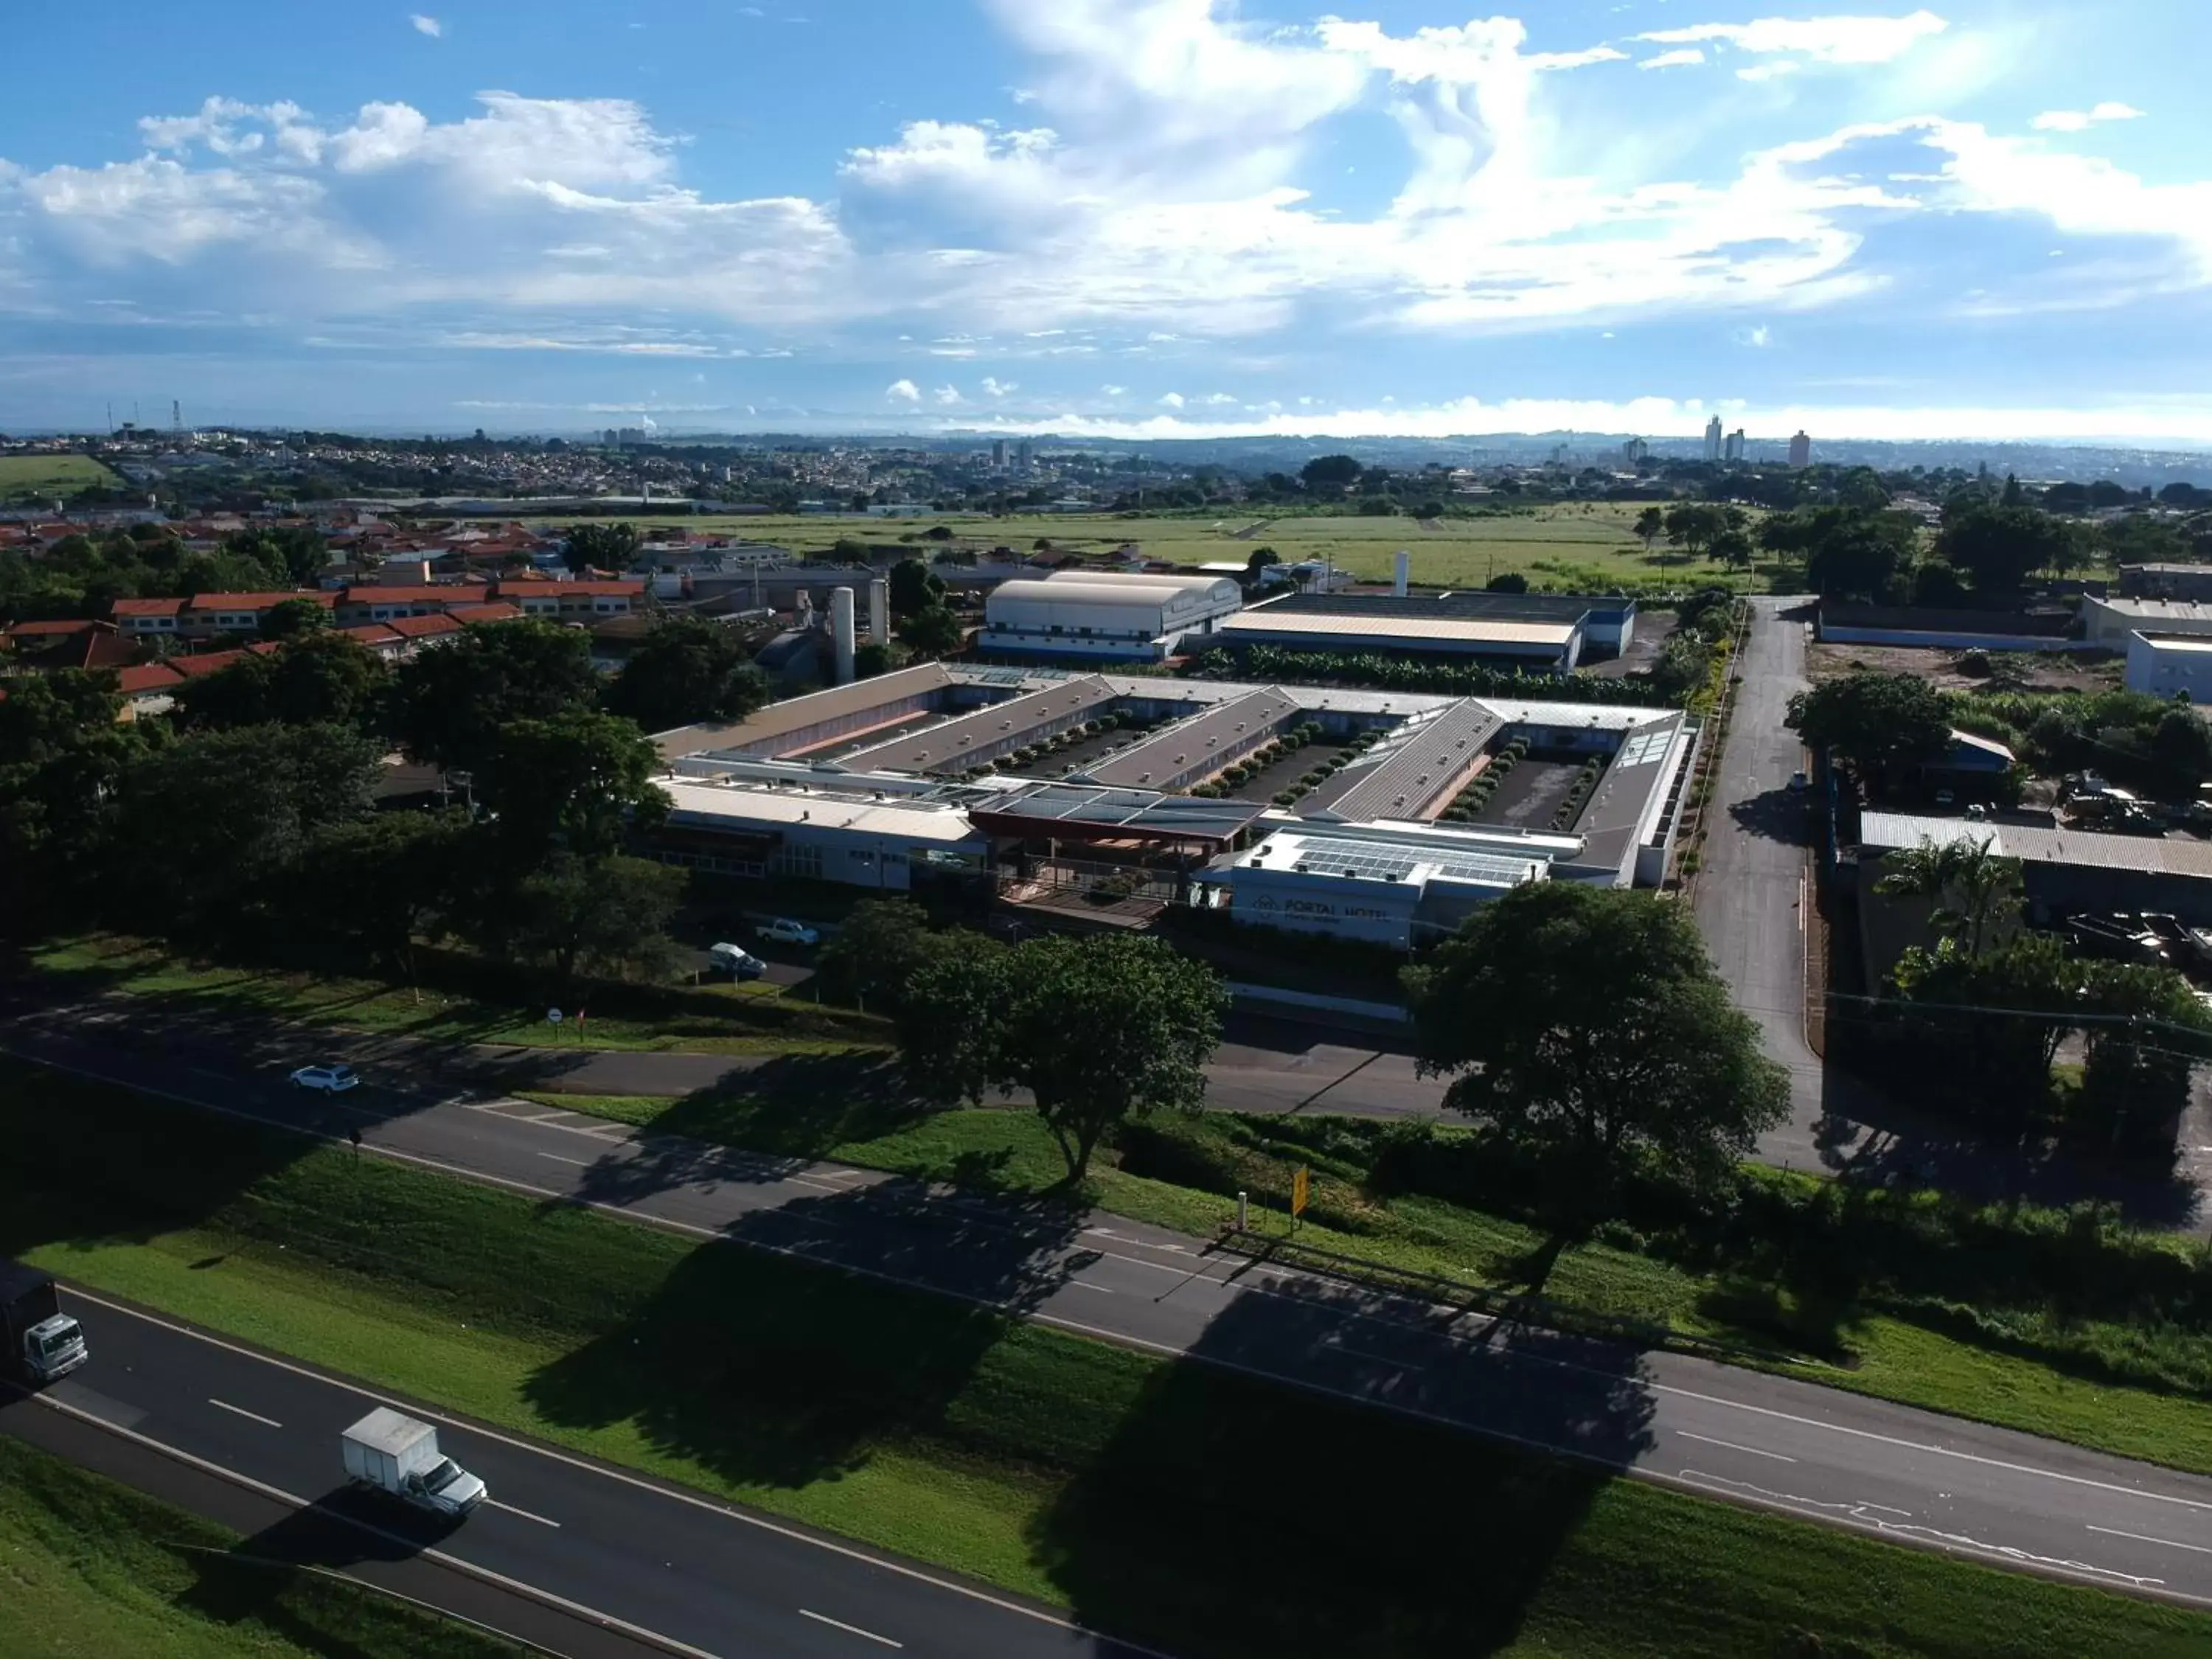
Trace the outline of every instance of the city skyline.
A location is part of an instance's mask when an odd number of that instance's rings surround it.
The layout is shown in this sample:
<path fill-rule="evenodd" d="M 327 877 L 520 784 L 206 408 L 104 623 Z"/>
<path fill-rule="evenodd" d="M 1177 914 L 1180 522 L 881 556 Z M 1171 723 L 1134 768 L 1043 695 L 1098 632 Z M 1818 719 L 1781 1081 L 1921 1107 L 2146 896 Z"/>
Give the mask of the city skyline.
<path fill-rule="evenodd" d="M 1362 437 L 1607 431 L 1695 442 L 1709 419 L 1766 436 L 2212 446 L 2212 187 L 2186 63 L 2130 44 L 2188 19 L 2180 0 L 1961 3 L 1857 12 L 1590 0 L 1492 18 L 1435 3 L 1381 3 L 1344 16 L 1183 0 L 906 9 L 866 0 L 760 8 L 659 0 L 613 9 L 554 2 L 526 34 L 489 4 L 325 17 L 243 3 L 210 21 L 128 0 L 91 16 L 20 21 L 26 59 L 100 61 L 103 74 L 27 84 L 0 122 L 0 428 L 98 429 L 110 402 L 219 423 L 577 433 L 649 420 L 665 430 Z"/>

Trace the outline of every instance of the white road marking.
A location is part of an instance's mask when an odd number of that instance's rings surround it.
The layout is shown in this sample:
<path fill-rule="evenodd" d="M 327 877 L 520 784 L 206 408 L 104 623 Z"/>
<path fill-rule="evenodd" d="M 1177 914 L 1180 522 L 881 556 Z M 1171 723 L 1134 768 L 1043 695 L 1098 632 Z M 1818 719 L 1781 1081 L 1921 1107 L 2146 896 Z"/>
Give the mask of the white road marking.
<path fill-rule="evenodd" d="M 523 1509 L 486 1497 L 483 1500 L 486 1505 L 555 1529 L 560 1529 L 561 1523 Z"/>
<path fill-rule="evenodd" d="M 1674 1430 L 1673 1432 L 1681 1437 L 1741 1452 L 1772 1459 L 1788 1463 L 1795 1463 L 1800 1460 L 1779 1454 L 1681 1430 Z"/>
<path fill-rule="evenodd" d="M 903 1644 L 898 1641 L 802 1607 L 798 1610 L 801 1616 L 852 1635 L 861 1638 L 892 1649 L 902 1649 Z"/>
<path fill-rule="evenodd" d="M 531 1115 L 518 1112 L 501 1114 L 522 1121 L 536 1124 L 555 1123 L 560 1127 L 569 1127 L 560 1121 L 568 1115 L 562 1111 L 550 1110 Z"/>
<path fill-rule="evenodd" d="M 2094 1533 L 2115 1536 L 2202 1554 L 2212 1554 L 2212 1547 L 2190 1544 L 2139 1534 L 2093 1525 L 2088 1525 L 2086 1529 Z"/>
<path fill-rule="evenodd" d="M 1080 1278 L 1068 1277 L 1060 1281 L 1064 1285 L 1074 1288 L 1080 1288 L 1106 1294 L 1119 1294 L 1112 1287 L 1094 1284 Z"/>
<path fill-rule="evenodd" d="M 253 1421 L 272 1429 L 282 1430 L 283 1426 L 282 1423 L 260 1414 L 230 1404 L 221 1400 L 210 1397 L 208 1403 L 223 1410 Z"/>
<path fill-rule="evenodd" d="M 543 1158 L 558 1162 L 580 1168 L 593 1168 L 592 1161 L 569 1158 L 562 1155 L 540 1152 L 537 1155 Z"/>

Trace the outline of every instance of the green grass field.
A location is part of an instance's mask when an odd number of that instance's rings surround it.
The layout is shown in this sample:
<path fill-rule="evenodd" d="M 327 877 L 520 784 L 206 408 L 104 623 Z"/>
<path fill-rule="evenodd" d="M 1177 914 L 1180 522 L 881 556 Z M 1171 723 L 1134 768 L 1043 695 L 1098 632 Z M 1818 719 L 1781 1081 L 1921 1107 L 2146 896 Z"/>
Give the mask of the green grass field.
<path fill-rule="evenodd" d="M 1107 552 L 1133 542 L 1151 557 L 1177 563 L 1246 560 L 1257 547 L 1273 546 L 1285 562 L 1326 557 L 1364 579 L 1389 579 L 1398 548 L 1410 552 L 1414 582 L 1457 587 L 1480 586 L 1492 575 L 1518 571 L 1535 586 L 1565 591 L 1591 588 L 1674 589 L 1720 583 L 1741 586 L 1766 580 L 1763 570 L 1734 571 L 1710 563 L 1688 564 L 1663 548 L 1648 555 L 1632 533 L 1634 505 L 1576 503 L 1424 523 L 1412 519 L 1259 512 L 1222 517 L 1176 514 L 1043 514 L 947 520 L 961 543 L 987 550 L 1002 544 L 1026 556 L 1040 538 L 1078 554 Z M 928 548 L 921 533 L 936 521 L 703 515 L 638 520 L 773 541 L 804 553 L 824 551 L 837 539 L 852 538 L 891 551 Z"/>
<path fill-rule="evenodd" d="M 239 1559 L 234 1534 L 5 1437 L 0 1437 L 0 1652 L 13 1659 L 519 1659 L 520 1649 L 332 1577 Z"/>
<path fill-rule="evenodd" d="M 699 1245 L 589 1212 L 546 1206 L 13 1066 L 0 1073 L 0 1249 L 187 1318 L 491 1421 L 936 1562 L 1068 1607 L 1086 1622 L 1202 1659 L 1315 1655 L 1374 1659 L 1449 1653 L 1630 1659 L 1832 1655 L 2184 1659 L 2212 1645 L 2212 1619 L 1974 1566 L 1704 1502 L 1197 1364 L 1174 1364 L 725 1244 Z M 1005 1267 L 1017 1273 L 1032 1241 L 1014 1241 Z"/>
<path fill-rule="evenodd" d="M 817 1006 L 758 988 L 720 982 L 696 988 L 617 987 L 582 1003 L 587 1018 L 580 1033 L 572 1020 L 556 1029 L 544 1021 L 545 996 L 473 994 L 438 983 L 411 989 L 374 980 L 329 977 L 272 969 L 194 964 L 151 943 L 95 933 L 48 941 L 27 953 L 29 967 L 85 989 L 117 993 L 212 1012 L 252 1012 L 339 1029 L 457 1042 L 744 1054 L 783 1054 L 843 1050 L 856 1043 L 888 1041 L 885 1024 L 849 1011 Z"/>
<path fill-rule="evenodd" d="M 89 486 L 120 487 L 124 480 L 95 459 L 81 455 L 23 454 L 0 456 L 0 501 L 31 501 L 65 497 Z"/>
<path fill-rule="evenodd" d="M 1960 1246 L 1930 1236 L 1923 1283 L 1869 1285 L 1839 1304 L 1814 1292 L 1795 1273 L 1771 1261 L 1724 1261 L 1705 1269 L 1596 1242 L 1565 1251 L 1551 1268 L 1542 1293 L 1565 1305 L 1812 1361 L 1808 1374 L 1826 1384 L 2212 1474 L 2212 1419 L 2198 1392 L 2209 1344 L 2194 1322 L 2146 1308 L 2132 1319 L 2072 1306 L 2055 1285 L 2043 1304 L 1974 1306 L 1947 1264 Z M 1093 1170 L 1084 1197 L 1099 1208 L 1199 1237 L 1210 1235 L 1232 1216 L 1237 1191 L 1252 1194 L 1261 1231 L 1285 1228 L 1290 1173 L 1301 1162 L 1313 1170 L 1312 1206 L 1298 1234 L 1304 1243 L 1480 1285 L 1517 1285 L 1547 1241 L 1537 1228 L 1419 1192 L 1376 1197 L 1358 1162 L 1287 1142 L 1268 1149 L 1266 1122 L 1215 1115 L 1158 1118 L 1128 1127 Z M 684 1098 L 531 1094 L 548 1104 L 781 1156 L 829 1158 L 927 1179 L 1022 1194 L 1057 1191 L 1066 1168 L 1042 1120 L 1015 1110 L 915 1111 L 877 1056 L 848 1054 L 780 1060 L 717 1091 Z M 2187 1274 L 2195 1258 L 2186 1241 L 2151 1236 L 2132 1247 Z M 1772 1181 L 1807 1187 L 1812 1178 L 1772 1173 Z M 1304 1131 L 1326 1139 L 1325 1121 Z"/>

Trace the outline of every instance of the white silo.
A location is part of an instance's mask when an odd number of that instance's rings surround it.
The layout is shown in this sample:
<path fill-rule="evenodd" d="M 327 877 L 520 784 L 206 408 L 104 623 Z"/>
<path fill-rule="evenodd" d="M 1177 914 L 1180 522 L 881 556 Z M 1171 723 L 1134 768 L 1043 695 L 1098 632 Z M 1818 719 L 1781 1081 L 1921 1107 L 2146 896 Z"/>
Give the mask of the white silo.
<path fill-rule="evenodd" d="M 835 679 L 837 684 L 849 684 L 854 678 L 855 638 L 854 594 L 851 586 L 838 586 L 833 590 L 830 598 L 830 619 L 836 664 Z"/>

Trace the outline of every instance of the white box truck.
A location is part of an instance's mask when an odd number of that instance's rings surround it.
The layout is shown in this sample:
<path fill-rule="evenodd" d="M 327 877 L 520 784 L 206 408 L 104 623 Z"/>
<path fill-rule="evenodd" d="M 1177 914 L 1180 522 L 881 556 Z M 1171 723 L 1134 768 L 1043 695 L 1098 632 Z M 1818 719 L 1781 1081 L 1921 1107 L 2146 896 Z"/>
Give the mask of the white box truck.
<path fill-rule="evenodd" d="M 448 1518 L 460 1519 L 487 1497 L 486 1485 L 441 1453 L 434 1427 L 387 1407 L 378 1407 L 344 1431 L 342 1443 L 345 1472 L 349 1480 Z"/>
<path fill-rule="evenodd" d="M 61 1311 L 52 1275 L 11 1261 L 0 1261 L 0 1375 L 12 1370 L 33 1387 L 50 1382 L 84 1364 L 89 1356 L 87 1342 L 78 1322 Z"/>

